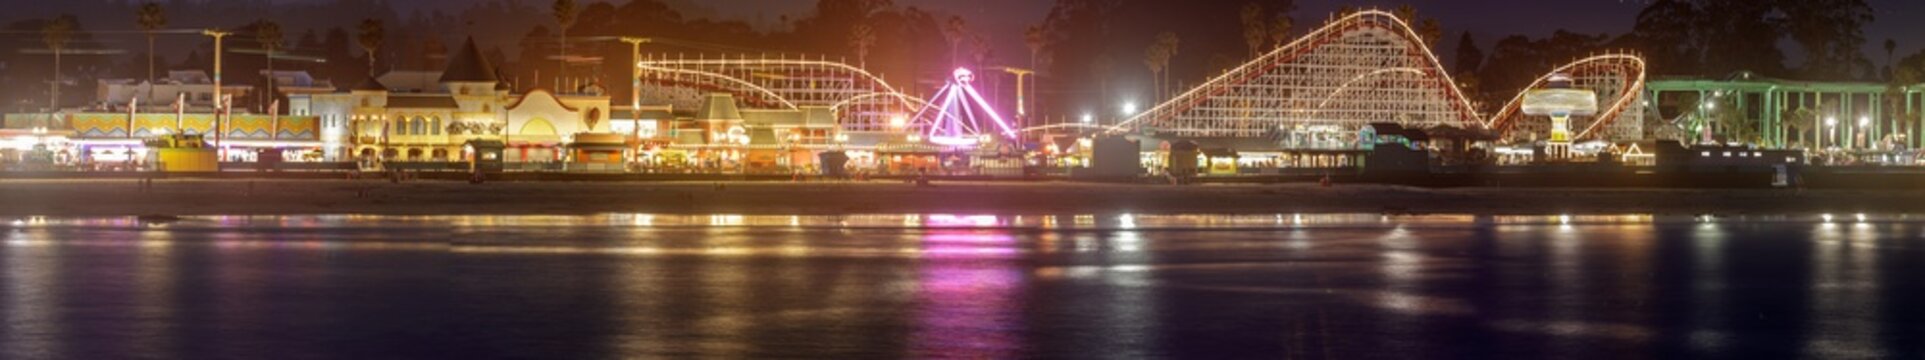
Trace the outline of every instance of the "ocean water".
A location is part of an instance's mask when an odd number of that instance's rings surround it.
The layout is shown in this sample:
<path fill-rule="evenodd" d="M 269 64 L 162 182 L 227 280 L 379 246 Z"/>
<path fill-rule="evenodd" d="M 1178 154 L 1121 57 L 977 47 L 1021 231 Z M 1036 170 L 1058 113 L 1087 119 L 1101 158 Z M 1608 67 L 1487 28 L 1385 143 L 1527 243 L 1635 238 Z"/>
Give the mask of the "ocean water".
<path fill-rule="evenodd" d="M 1381 215 L 1371 214 L 1155 215 L 1110 214 L 1017 216 L 956 214 L 788 216 L 610 214 L 595 216 L 222 216 L 176 219 L 24 217 L 0 220 L 0 359 L 607 358 L 1267 358 L 1300 359 L 1415 358 L 1925 358 L 1925 218 L 1903 215 L 1816 214 L 1754 217 Z"/>

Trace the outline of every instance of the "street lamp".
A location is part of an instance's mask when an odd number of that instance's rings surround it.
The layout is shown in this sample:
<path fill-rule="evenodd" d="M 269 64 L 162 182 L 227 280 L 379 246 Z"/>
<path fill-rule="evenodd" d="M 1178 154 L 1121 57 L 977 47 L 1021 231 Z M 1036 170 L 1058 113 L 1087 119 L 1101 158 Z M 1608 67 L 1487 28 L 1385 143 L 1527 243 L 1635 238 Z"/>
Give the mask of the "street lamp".
<path fill-rule="evenodd" d="M 202 35 L 208 36 L 212 38 L 214 42 L 214 61 L 212 78 L 213 82 L 212 86 L 214 99 L 218 103 L 222 94 L 222 53 L 223 41 L 226 36 L 231 36 L 233 32 L 210 29 L 202 30 Z"/>
<path fill-rule="evenodd" d="M 1121 109 L 1124 116 L 1129 116 L 1134 115 L 1138 112 L 1138 107 L 1136 103 L 1132 102 L 1127 102 L 1122 105 Z"/>
<path fill-rule="evenodd" d="M 1085 113 L 1081 116 L 1080 121 L 1085 124 L 1091 124 L 1094 120 L 1093 115 Z"/>
<path fill-rule="evenodd" d="M 1857 146 L 1856 138 L 1863 134 L 1867 141 L 1865 145 L 1869 148 L 1872 148 L 1874 139 L 1871 138 L 1872 134 L 1869 134 L 1871 122 L 1868 116 L 1860 116 L 1858 124 L 1858 128 L 1854 130 L 1852 144 L 1853 146 Z"/>
<path fill-rule="evenodd" d="M 1827 137 L 1835 136 L 1837 121 L 1836 116 L 1828 116 L 1825 121 L 1825 125 L 1828 131 L 1824 136 L 1820 136 L 1818 140 L 1820 150 L 1823 150 L 1822 141 Z"/>

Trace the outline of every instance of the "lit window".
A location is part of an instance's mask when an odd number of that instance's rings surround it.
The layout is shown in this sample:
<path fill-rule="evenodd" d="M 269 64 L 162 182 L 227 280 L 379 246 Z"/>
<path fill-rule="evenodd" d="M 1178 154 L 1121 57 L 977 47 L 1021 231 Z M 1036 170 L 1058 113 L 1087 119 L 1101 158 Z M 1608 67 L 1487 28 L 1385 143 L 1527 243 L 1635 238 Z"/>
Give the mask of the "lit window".
<path fill-rule="evenodd" d="M 1701 157 L 1709 157 L 1711 153 L 1708 151 L 1704 151 L 1700 153 Z"/>

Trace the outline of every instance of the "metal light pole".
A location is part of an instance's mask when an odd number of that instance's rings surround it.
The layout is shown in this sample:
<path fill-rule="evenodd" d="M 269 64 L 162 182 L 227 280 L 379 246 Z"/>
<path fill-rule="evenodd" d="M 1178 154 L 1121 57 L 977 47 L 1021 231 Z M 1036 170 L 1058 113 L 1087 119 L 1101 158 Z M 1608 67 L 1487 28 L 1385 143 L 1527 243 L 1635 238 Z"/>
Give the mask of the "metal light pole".
<path fill-rule="evenodd" d="M 640 55 L 639 49 L 642 44 L 652 42 L 649 38 L 623 37 L 618 40 L 632 45 L 631 56 L 631 61 L 637 65 L 632 67 L 631 86 L 631 109 L 635 109 L 638 114 L 639 111 L 640 96 L 639 93 L 641 84 L 640 75 L 641 75 L 639 55 Z"/>
<path fill-rule="evenodd" d="M 219 106 L 220 99 L 222 95 L 222 65 L 223 41 L 226 36 L 232 35 L 232 32 L 212 29 L 207 29 L 202 32 L 203 35 L 212 37 L 214 41 L 214 50 L 212 78 L 213 82 L 213 97 L 217 107 Z"/>
<path fill-rule="evenodd" d="M 1017 102 L 1017 115 L 1027 121 L 1026 92 L 1025 81 L 1028 76 L 1034 74 L 1034 70 L 1006 67 L 1002 70 L 1016 76 Z"/>
<path fill-rule="evenodd" d="M 641 69 L 639 48 L 642 44 L 650 42 L 649 38 L 621 37 L 620 41 L 631 45 L 631 60 L 634 64 L 631 68 L 631 138 L 635 140 L 636 148 L 628 149 L 631 163 L 638 159 L 641 153 L 640 149 L 641 141 L 639 134 L 641 125 L 640 111 L 639 107 L 640 103 Z"/>
<path fill-rule="evenodd" d="M 221 133 L 225 131 L 221 123 L 223 117 L 224 107 L 229 106 L 223 97 L 222 86 L 222 63 L 223 41 L 225 37 L 231 35 L 232 32 L 210 29 L 202 31 L 203 35 L 214 38 L 214 62 L 212 79 L 213 97 L 216 109 L 211 130 L 214 134 L 216 151 L 218 155 L 217 159 L 224 159 L 226 155 L 224 149 L 221 149 Z"/>
<path fill-rule="evenodd" d="M 54 64 L 53 79 L 50 94 L 50 114 L 57 114 L 60 112 L 59 103 L 61 80 L 61 49 L 57 47 L 53 48 Z"/>
<path fill-rule="evenodd" d="M 1820 131 L 1826 134 L 1819 136 L 1818 143 L 1820 152 L 1826 150 L 1823 146 L 1823 142 L 1826 137 L 1832 137 L 1836 136 L 1836 119 L 1834 115 L 1825 119 L 1825 125 L 1823 130 L 1830 130 L 1828 131 Z"/>

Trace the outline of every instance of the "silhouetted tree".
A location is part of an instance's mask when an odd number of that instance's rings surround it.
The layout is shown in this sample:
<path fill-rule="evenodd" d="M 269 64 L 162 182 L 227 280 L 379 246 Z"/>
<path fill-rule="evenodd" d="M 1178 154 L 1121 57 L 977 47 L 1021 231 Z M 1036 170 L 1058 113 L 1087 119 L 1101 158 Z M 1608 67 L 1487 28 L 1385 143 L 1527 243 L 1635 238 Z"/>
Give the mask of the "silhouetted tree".
<path fill-rule="evenodd" d="M 280 26 L 277 22 L 266 20 L 260 20 L 255 27 L 255 39 L 259 44 L 264 54 L 267 70 L 265 92 L 258 98 L 263 110 L 266 107 L 265 102 L 271 99 L 276 99 L 280 96 L 276 89 L 277 77 L 274 68 L 274 58 L 276 54 L 284 45 L 284 35 Z"/>
<path fill-rule="evenodd" d="M 1453 72 L 1461 76 L 1470 76 L 1478 72 L 1482 65 L 1484 60 L 1484 55 L 1483 50 L 1478 47 L 1470 32 L 1466 31 L 1460 37 L 1456 53 L 1455 68 Z"/>
<path fill-rule="evenodd" d="M 1699 24 L 1699 10 L 1686 0 L 1655 0 L 1638 14 L 1630 36 L 1631 40 L 1642 52 L 1652 73 L 1662 75 L 1679 75 L 1696 74 L 1701 65 L 1701 50 Z"/>
<path fill-rule="evenodd" d="M 1242 22 L 1244 40 L 1251 58 L 1256 58 L 1262 54 L 1262 46 L 1268 39 L 1270 32 L 1269 28 L 1264 21 L 1264 10 L 1261 4 L 1254 2 L 1248 2 L 1240 11 L 1240 18 Z"/>
<path fill-rule="evenodd" d="M 551 9 L 551 14 L 556 21 L 558 42 L 557 49 L 559 56 L 558 61 L 561 65 L 561 75 L 566 76 L 568 65 L 568 29 L 575 21 L 577 17 L 577 3 L 573 0 L 555 0 Z"/>
<path fill-rule="evenodd" d="M 148 47 L 147 52 L 148 63 L 147 70 L 147 82 L 152 83 L 155 79 L 155 65 L 156 61 L 155 44 L 155 32 L 165 27 L 168 22 L 164 8 L 159 3 L 149 2 L 141 5 L 137 10 L 136 23 L 145 33 Z"/>
<path fill-rule="evenodd" d="M 51 85 L 49 106 L 52 111 L 58 111 L 60 107 L 60 88 L 62 84 L 61 71 L 62 54 L 73 37 L 77 26 L 77 21 L 73 15 L 63 14 L 48 22 L 41 30 L 43 42 L 52 53 L 54 59 L 53 74 L 53 80 Z"/>
<path fill-rule="evenodd" d="M 1783 17 L 1783 24 L 1787 27 L 1791 39 L 1803 49 L 1805 61 L 1800 70 L 1805 76 L 1815 79 L 1841 80 L 1873 68 L 1863 54 L 1865 41 L 1862 28 L 1874 20 L 1871 8 L 1864 0 L 1782 0 L 1776 2 L 1779 13 L 1796 15 Z"/>
<path fill-rule="evenodd" d="M 1294 26 L 1294 20 L 1289 13 L 1295 10 L 1293 5 L 1292 7 L 1278 12 L 1274 17 L 1269 27 L 1269 33 L 1268 35 L 1272 49 L 1281 47 L 1291 41 L 1293 36 L 1291 33 Z"/>
<path fill-rule="evenodd" d="M 853 27 L 850 37 L 850 45 L 853 49 L 860 67 L 867 67 L 867 59 L 871 49 L 873 48 L 878 40 L 877 36 L 873 27 L 867 24 L 858 24 Z"/>
<path fill-rule="evenodd" d="M 359 24 L 357 42 L 363 50 L 367 59 L 369 74 L 371 76 L 375 75 L 376 63 L 376 55 L 381 47 L 386 35 L 384 26 L 381 20 L 369 18 L 371 19 L 365 19 Z"/>

